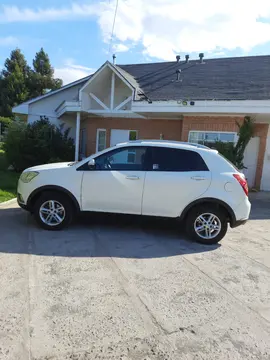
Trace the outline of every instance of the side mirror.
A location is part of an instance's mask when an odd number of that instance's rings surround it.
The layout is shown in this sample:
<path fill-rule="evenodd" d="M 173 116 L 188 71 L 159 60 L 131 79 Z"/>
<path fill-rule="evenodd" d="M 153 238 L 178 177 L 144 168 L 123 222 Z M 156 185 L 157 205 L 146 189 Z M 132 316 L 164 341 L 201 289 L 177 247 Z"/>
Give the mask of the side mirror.
<path fill-rule="evenodd" d="M 91 159 L 88 163 L 89 170 L 90 168 L 92 170 L 96 168 L 96 166 L 95 159 Z"/>

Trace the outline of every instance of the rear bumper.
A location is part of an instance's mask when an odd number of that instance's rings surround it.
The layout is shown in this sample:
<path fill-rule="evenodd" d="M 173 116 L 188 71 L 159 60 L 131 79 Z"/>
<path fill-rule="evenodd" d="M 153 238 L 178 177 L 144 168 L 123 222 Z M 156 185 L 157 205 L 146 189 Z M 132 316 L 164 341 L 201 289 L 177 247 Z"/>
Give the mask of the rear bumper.
<path fill-rule="evenodd" d="M 231 228 L 235 228 L 239 226 L 243 225 L 249 220 L 247 219 L 243 220 L 238 220 L 232 223 L 231 224 Z"/>
<path fill-rule="evenodd" d="M 246 197 L 244 201 L 243 201 L 238 205 L 234 211 L 235 217 L 236 218 L 232 221 L 231 222 L 231 227 L 234 228 L 244 224 L 248 221 L 251 209 L 251 204 L 249 201 L 248 197 Z"/>

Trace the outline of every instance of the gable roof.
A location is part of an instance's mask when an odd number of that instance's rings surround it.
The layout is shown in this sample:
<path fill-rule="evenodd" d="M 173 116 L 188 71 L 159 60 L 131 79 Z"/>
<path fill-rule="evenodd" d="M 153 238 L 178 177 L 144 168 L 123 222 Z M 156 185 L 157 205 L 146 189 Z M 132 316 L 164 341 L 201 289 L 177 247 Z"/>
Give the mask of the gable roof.
<path fill-rule="evenodd" d="M 117 65 L 134 78 L 147 97 L 152 101 L 179 100 L 183 99 L 194 100 L 266 100 L 270 99 L 270 56 L 251 56 L 247 57 L 220 58 L 212 59 L 205 59 L 203 64 L 198 60 L 192 60 L 187 63 L 184 61 L 176 62 L 165 62 L 140 64 L 122 65 Z M 181 69 L 180 77 L 180 81 L 176 81 L 177 77 L 176 70 Z"/>
<path fill-rule="evenodd" d="M 192 60 L 187 63 L 182 61 L 134 64 L 124 65 L 113 65 L 108 61 L 104 63 L 100 69 L 95 73 L 40 96 L 23 103 L 13 108 L 13 112 L 27 114 L 28 112 L 28 105 L 45 98 L 53 95 L 61 91 L 77 85 L 83 86 L 104 66 L 108 64 L 116 70 L 132 87 L 136 89 L 136 100 L 145 100 L 145 96 L 152 101 L 183 100 L 270 100 L 270 56 L 255 56 L 226 58 L 204 59 L 203 64 L 198 60 Z M 180 80 L 177 81 L 176 70 L 181 70 L 180 75 Z"/>

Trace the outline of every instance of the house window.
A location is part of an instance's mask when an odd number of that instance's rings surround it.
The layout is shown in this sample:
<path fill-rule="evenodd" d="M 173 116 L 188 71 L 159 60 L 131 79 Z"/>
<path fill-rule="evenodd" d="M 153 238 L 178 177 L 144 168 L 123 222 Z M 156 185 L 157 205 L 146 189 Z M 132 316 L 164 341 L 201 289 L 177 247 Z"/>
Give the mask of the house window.
<path fill-rule="evenodd" d="M 219 141 L 221 142 L 234 143 L 237 141 L 237 133 L 233 132 L 214 132 L 208 131 L 210 132 L 198 131 L 190 131 L 189 133 L 189 137 L 188 141 L 192 143 L 196 143 L 204 145 L 210 147 L 214 147 L 214 144 Z"/>
<path fill-rule="evenodd" d="M 104 150 L 106 147 L 106 129 L 97 129 L 96 147 L 96 149 L 97 152 Z"/>

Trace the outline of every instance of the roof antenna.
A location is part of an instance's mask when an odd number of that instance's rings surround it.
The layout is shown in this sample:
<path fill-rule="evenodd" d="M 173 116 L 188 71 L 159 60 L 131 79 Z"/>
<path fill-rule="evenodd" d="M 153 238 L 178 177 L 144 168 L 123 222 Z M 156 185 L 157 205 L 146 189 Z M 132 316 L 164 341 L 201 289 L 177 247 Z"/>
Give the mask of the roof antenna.
<path fill-rule="evenodd" d="M 114 53 L 112 57 L 113 59 L 113 64 L 115 64 L 116 59 L 116 55 Z"/>

